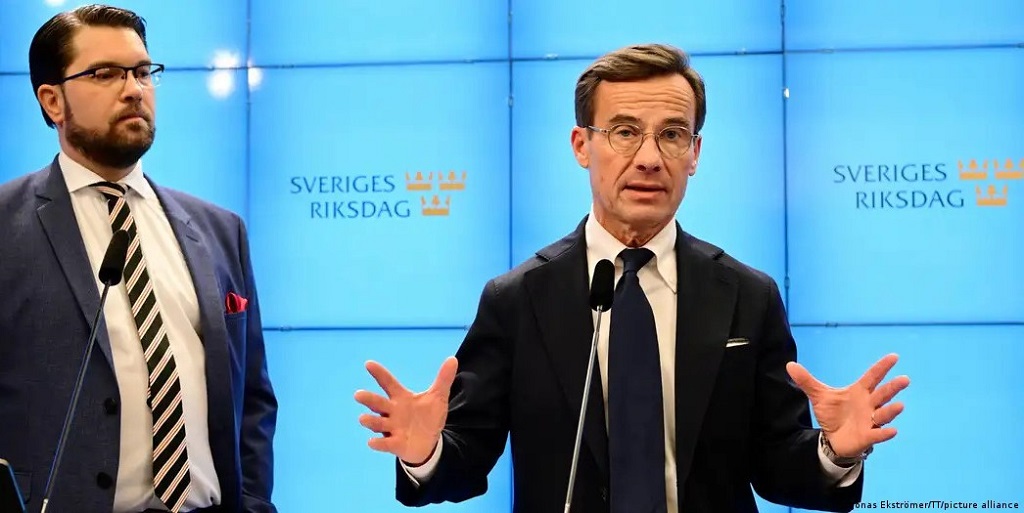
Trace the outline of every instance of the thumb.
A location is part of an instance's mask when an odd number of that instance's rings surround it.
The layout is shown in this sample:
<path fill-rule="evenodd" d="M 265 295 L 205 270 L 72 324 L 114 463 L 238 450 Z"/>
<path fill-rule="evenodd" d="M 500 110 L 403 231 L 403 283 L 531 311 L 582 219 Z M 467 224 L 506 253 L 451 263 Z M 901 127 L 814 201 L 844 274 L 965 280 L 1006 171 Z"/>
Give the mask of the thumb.
<path fill-rule="evenodd" d="M 825 385 L 812 376 L 807 369 L 797 362 L 789 362 L 786 366 L 786 370 L 798 388 L 800 388 L 810 399 L 814 399 L 825 389 Z"/>
<path fill-rule="evenodd" d="M 447 395 L 449 393 L 458 369 L 458 360 L 453 356 L 449 356 L 443 363 L 434 382 L 431 386 L 428 392 L 435 393 L 441 392 Z"/>

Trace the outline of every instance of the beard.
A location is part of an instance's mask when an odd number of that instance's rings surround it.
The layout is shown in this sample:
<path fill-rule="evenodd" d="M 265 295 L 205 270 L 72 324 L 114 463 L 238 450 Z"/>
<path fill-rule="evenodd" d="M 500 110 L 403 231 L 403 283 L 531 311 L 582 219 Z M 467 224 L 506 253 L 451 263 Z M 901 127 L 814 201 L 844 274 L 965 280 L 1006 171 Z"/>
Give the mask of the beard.
<path fill-rule="evenodd" d="M 95 129 L 89 129 L 77 124 L 70 105 L 66 105 L 65 115 L 66 121 L 66 138 L 69 144 L 91 161 L 100 165 L 117 169 L 122 169 L 134 166 L 153 144 L 156 129 L 151 116 L 138 109 L 133 109 L 121 114 L 112 121 L 105 132 Z M 143 118 L 144 122 L 139 121 L 121 122 L 126 115 L 136 115 Z"/>

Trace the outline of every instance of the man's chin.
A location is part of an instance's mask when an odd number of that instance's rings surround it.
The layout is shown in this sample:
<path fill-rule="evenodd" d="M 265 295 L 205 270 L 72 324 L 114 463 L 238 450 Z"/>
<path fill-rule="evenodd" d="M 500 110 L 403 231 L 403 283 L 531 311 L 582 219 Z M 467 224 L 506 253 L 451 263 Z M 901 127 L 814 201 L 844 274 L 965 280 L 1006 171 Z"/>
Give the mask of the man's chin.
<path fill-rule="evenodd" d="M 632 201 L 628 206 L 628 213 L 631 218 L 638 220 L 654 221 L 670 217 L 674 214 L 674 209 L 663 201 Z"/>
<path fill-rule="evenodd" d="M 118 146 L 140 149 L 144 152 L 147 151 L 154 141 L 154 134 L 144 127 L 139 129 L 118 130 L 117 135 L 117 142 Z"/>
<path fill-rule="evenodd" d="M 150 126 L 146 121 L 140 118 L 135 118 L 121 121 L 114 126 L 114 132 L 123 137 L 128 136 L 145 136 L 150 137 L 152 133 Z"/>
<path fill-rule="evenodd" d="M 108 147 L 103 149 L 93 148 L 87 150 L 79 149 L 82 153 L 92 160 L 103 165 L 116 168 L 124 168 L 132 166 L 136 163 L 148 152 L 150 145 L 139 142 L 133 143 L 122 140 L 117 147 Z"/>
<path fill-rule="evenodd" d="M 646 205 L 641 207 L 634 207 L 630 213 L 629 220 L 631 224 L 637 227 L 642 227 L 650 228 L 656 226 L 662 226 L 673 219 L 676 215 L 676 211 L 670 211 L 664 206 L 655 207 L 650 205 Z"/>

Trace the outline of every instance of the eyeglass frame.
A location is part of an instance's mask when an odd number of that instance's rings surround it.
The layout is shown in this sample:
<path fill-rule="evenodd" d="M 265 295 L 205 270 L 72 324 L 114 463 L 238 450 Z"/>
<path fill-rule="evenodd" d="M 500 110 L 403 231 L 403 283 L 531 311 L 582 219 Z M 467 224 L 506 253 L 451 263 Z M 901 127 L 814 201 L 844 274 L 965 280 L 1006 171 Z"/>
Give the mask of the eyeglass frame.
<path fill-rule="evenodd" d="M 670 125 L 663 128 L 657 132 L 643 132 L 637 125 L 630 123 L 618 123 L 608 128 L 602 128 L 588 125 L 583 128 L 585 128 L 605 135 L 610 148 L 615 152 L 621 155 L 631 156 L 636 154 L 642 146 L 647 136 L 650 135 L 654 136 L 656 146 L 661 154 L 670 158 L 680 158 L 695 146 L 696 142 L 701 136 L 685 126 L 681 125 Z M 676 156 L 668 155 L 661 147 L 660 140 L 661 134 L 670 129 L 680 129 L 690 134 L 689 140 L 689 144 L 686 149 Z M 622 152 L 616 149 L 611 142 L 611 134 L 617 127 L 629 127 L 634 129 L 640 136 L 640 141 L 631 152 Z"/>
<path fill-rule="evenodd" d="M 108 64 L 87 69 L 81 72 L 65 77 L 58 81 L 52 85 L 61 85 L 71 80 L 87 76 L 95 78 L 98 71 L 106 69 L 119 69 L 123 71 L 122 81 L 127 81 L 129 72 L 139 85 L 145 88 L 153 88 L 158 85 L 159 79 L 155 81 L 151 80 L 149 84 L 143 83 L 138 77 L 137 70 L 144 67 L 150 67 L 154 68 L 150 72 L 151 77 L 161 74 L 165 68 L 164 64 L 154 63 L 144 63 L 133 66 L 123 66 L 112 64 Z"/>

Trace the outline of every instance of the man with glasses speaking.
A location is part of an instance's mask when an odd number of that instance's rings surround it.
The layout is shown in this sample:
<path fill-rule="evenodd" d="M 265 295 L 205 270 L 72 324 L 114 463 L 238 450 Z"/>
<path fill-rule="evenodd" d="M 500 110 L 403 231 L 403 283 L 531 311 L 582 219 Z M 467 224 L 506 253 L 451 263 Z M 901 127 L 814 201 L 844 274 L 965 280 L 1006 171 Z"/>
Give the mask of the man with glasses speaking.
<path fill-rule="evenodd" d="M 140 159 L 152 145 L 155 133 L 155 90 L 164 67 L 149 60 L 144 20 L 131 11 L 93 4 L 56 15 L 39 28 L 29 48 L 31 84 L 46 124 L 57 130 L 60 151 L 48 166 L 0 186 L 0 434 L 0 456 L 10 462 L 29 510 L 131 513 L 143 511 L 276 512 L 272 501 L 272 443 L 278 406 L 267 372 L 257 296 L 244 224 L 237 215 L 188 195 L 154 184 L 143 172 Z M 111 272 L 111 261 L 119 246 L 121 258 Z M 89 345 L 95 320 L 95 346 Z"/>
<path fill-rule="evenodd" d="M 796 362 L 796 349 L 776 282 L 715 247 L 684 232 L 674 219 L 690 178 L 697 172 L 706 110 L 704 83 L 683 52 L 663 44 L 628 47 L 600 57 L 578 78 L 575 99 L 576 124 L 571 133 L 572 150 L 579 165 L 588 170 L 592 194 L 592 209 L 572 233 L 486 285 L 472 326 L 455 357 L 445 361 L 434 384 L 424 393 L 411 393 L 377 362 L 366 364 L 386 395 L 358 390 L 355 399 L 373 411 L 360 416 L 361 425 L 384 436 L 369 439 L 371 448 L 397 455 L 397 498 L 406 505 L 465 500 L 486 492 L 488 475 L 511 437 L 514 483 L 513 512 L 563 512 L 572 471 L 579 411 L 587 404 L 570 510 L 591 513 L 756 511 L 751 485 L 764 499 L 805 509 L 848 511 L 861 499 L 864 459 L 873 446 L 897 434 L 889 424 L 904 408 L 890 400 L 910 382 L 904 375 L 880 385 L 897 358 L 887 355 L 851 386 L 834 390 L 817 381 Z M 596 369 L 589 397 L 583 399 L 596 320 L 588 300 L 603 266 L 611 305 L 610 318 L 597 333 Z M 821 429 L 812 429 L 808 398 Z"/>

